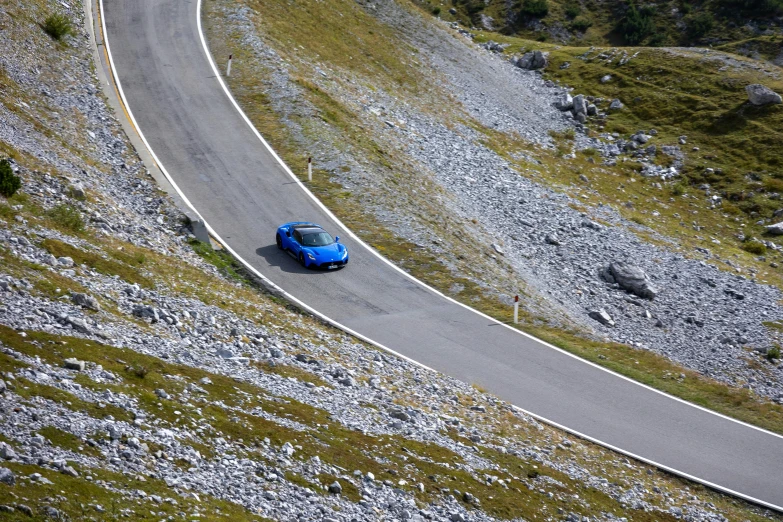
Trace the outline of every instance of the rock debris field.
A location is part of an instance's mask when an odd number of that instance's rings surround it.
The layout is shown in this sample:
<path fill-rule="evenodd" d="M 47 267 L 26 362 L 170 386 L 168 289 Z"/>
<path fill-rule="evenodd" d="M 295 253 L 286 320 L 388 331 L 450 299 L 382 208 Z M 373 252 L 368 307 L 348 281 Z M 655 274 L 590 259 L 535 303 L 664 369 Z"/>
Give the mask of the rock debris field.
<path fill-rule="evenodd" d="M 51 41 L 32 20 L 19 14 L 31 6 L 11 1 L 0 6 L 3 49 L 0 65 L 13 90 L 0 92 L 0 141 L 13 155 L 12 167 L 22 180 L 22 191 L 1 206 L 0 250 L 0 513 L 56 520 L 290 520 L 305 521 L 422 520 L 479 521 L 503 519 L 625 520 L 614 513 L 639 510 L 695 521 L 729 520 L 738 508 L 716 494 L 694 491 L 686 483 L 551 429 L 473 387 L 384 354 L 289 308 L 245 282 L 230 277 L 197 255 L 181 214 L 154 186 L 96 85 L 79 2 L 43 2 L 46 9 L 63 11 L 78 27 L 63 47 Z M 565 200 L 522 183 L 519 177 L 479 168 L 472 183 L 457 174 L 450 180 L 455 190 L 497 202 L 484 211 L 501 229 L 504 206 L 527 203 L 512 225 L 532 238 L 506 244 L 507 254 L 529 269 L 534 259 L 544 292 L 557 270 L 584 289 L 578 301 L 566 290 L 552 297 L 577 313 L 602 306 L 618 325 L 605 333 L 652 346 L 665 336 L 641 311 L 648 310 L 675 335 L 723 336 L 731 313 L 746 319 L 776 312 L 760 303 L 777 301 L 776 292 L 673 257 L 664 257 L 666 271 L 649 269 L 644 258 L 651 252 L 627 234 L 589 224 L 585 216 L 562 213 L 556 220 L 540 220 Z M 595 278 L 610 259 L 599 254 L 608 248 L 651 273 L 650 283 L 629 268 L 614 264 L 608 274 L 644 294 L 658 288 L 654 302 L 640 301 Z M 729 367 L 740 335 L 760 344 L 763 334 L 749 327 L 731 331 L 719 351 Z M 680 304 L 675 298 L 674 273 L 693 285 L 694 293 L 679 284 Z M 502 171 L 501 164 L 477 148 L 478 158 Z M 506 185 L 514 198 L 498 198 L 495 186 Z M 712 310 L 685 302 L 708 297 Z M 448 158 L 422 155 L 421 161 L 447 164 Z M 430 140 L 449 140 L 449 135 L 432 131 Z M 424 130 L 427 120 L 410 120 Z"/>
<path fill-rule="evenodd" d="M 532 289 L 540 307 L 558 310 L 595 336 L 659 353 L 686 367 L 731 385 L 748 388 L 771 401 L 783 402 L 783 365 L 770 365 L 764 355 L 781 340 L 762 324 L 783 317 L 780 289 L 756 281 L 751 274 L 718 270 L 715 261 L 736 266 L 701 252 L 690 258 L 642 240 L 637 233 L 646 229 L 621 217 L 611 206 L 601 204 L 589 215 L 571 208 L 580 200 L 545 187 L 520 174 L 501 156 L 481 143 L 487 136 L 463 124 L 450 125 L 395 94 L 363 87 L 353 80 L 343 84 L 316 73 L 313 81 L 362 117 L 377 140 L 403 152 L 422 171 L 430 173 L 448 197 L 440 198 L 449 214 L 465 222 L 476 220 L 493 240 L 497 252 Z M 655 130 L 642 130 L 625 139 L 609 135 L 589 139 L 583 126 L 560 108 L 567 91 L 541 78 L 540 72 L 517 67 L 505 58 L 478 45 L 449 25 L 426 22 L 389 0 L 362 4 L 368 12 L 400 33 L 432 70 L 432 80 L 449 93 L 469 116 L 489 128 L 515 133 L 536 147 L 553 147 L 550 131 L 575 130 L 575 148 L 595 147 L 610 165 L 623 153 L 643 161 L 647 175 L 670 178 L 678 172 L 646 163 L 655 148 Z M 252 33 L 253 25 L 246 22 L 248 11 L 230 13 L 235 29 L 245 35 L 244 42 L 254 46 L 273 78 L 280 112 L 308 111 L 290 106 L 297 87 L 286 74 L 289 67 Z M 333 176 L 356 194 L 370 193 L 380 180 L 370 175 L 342 174 L 341 164 L 357 170 L 353 158 L 324 154 Z M 402 214 L 410 209 L 399 207 L 396 214 L 387 209 L 377 212 L 397 234 L 419 244 L 432 242 Z M 611 264 L 625 263 L 657 292 L 630 293 L 619 280 L 605 276 Z M 663 146 L 664 152 L 681 161 L 679 146 Z M 302 138 L 295 120 L 285 120 L 294 134 Z M 434 245 L 439 255 L 451 255 Z M 307 150 L 320 147 L 308 142 Z"/>

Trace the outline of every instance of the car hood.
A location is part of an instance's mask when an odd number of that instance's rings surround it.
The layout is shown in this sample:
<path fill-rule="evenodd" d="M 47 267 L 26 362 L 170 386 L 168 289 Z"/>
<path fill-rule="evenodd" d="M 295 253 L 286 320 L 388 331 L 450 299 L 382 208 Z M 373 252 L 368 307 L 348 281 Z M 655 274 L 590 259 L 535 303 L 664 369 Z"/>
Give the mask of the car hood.
<path fill-rule="evenodd" d="M 329 245 L 316 247 L 307 247 L 307 250 L 314 254 L 319 260 L 338 260 L 342 259 L 342 253 L 344 248 L 345 247 L 338 243 L 333 243 Z"/>

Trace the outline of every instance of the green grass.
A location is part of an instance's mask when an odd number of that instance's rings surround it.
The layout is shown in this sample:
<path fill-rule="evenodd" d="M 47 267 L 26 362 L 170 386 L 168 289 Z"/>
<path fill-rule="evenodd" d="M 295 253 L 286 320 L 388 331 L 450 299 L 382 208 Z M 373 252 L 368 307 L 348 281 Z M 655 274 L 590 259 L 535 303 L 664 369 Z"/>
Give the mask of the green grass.
<path fill-rule="evenodd" d="M 135 283 L 144 288 L 153 288 L 153 283 L 151 279 L 141 274 L 138 266 L 144 265 L 144 258 L 135 258 L 137 262 L 128 264 L 114 260 L 91 249 L 75 247 L 67 243 L 53 239 L 45 239 L 40 245 L 56 257 L 70 257 L 78 265 L 83 264 L 102 274 L 110 276 L 118 276 L 123 280 L 131 284 Z M 129 260 L 123 254 L 124 259 Z"/>
<path fill-rule="evenodd" d="M 312 383 L 317 386 L 321 386 L 329 388 L 333 386 L 317 375 L 292 365 L 275 362 L 274 366 L 269 361 L 252 361 L 250 365 L 261 370 L 266 373 L 274 373 L 286 378 L 294 378 L 300 381 Z"/>
<path fill-rule="evenodd" d="M 24 378 L 18 378 L 14 384 L 16 393 L 25 399 L 40 398 L 49 400 L 59 404 L 73 411 L 87 414 L 95 418 L 100 419 L 104 418 L 110 415 L 115 419 L 129 422 L 133 419 L 128 412 L 118 407 L 108 404 L 102 407 L 98 404 L 80 399 L 74 395 L 53 386 L 45 385 L 30 381 Z"/>
<path fill-rule="evenodd" d="M 417 92 L 420 88 L 420 76 L 416 74 L 415 49 L 406 46 L 391 27 L 379 23 L 353 0 L 332 0 L 328 2 L 305 2 L 292 9 L 286 4 L 273 0 L 247 0 L 247 5 L 262 15 L 254 17 L 253 21 L 261 26 L 270 37 L 282 42 L 289 42 L 290 47 L 277 49 L 284 55 L 291 54 L 293 59 L 299 56 L 308 56 L 308 62 L 328 63 L 339 71 L 350 72 L 366 78 L 377 78 L 381 82 L 409 92 Z M 291 35 L 308 34 L 307 38 L 296 38 L 296 45 Z M 407 49 L 406 54 L 399 53 L 399 49 Z"/>
<path fill-rule="evenodd" d="M 247 283 L 246 271 L 241 263 L 240 263 L 230 254 L 224 250 L 214 250 L 210 244 L 204 243 L 194 239 L 189 242 L 192 249 L 201 257 L 210 264 L 214 265 L 223 276 L 229 279 L 245 284 Z"/>
<path fill-rule="evenodd" d="M 0 483 L 0 505 L 25 504 L 34 510 L 33 519 L 17 510 L 11 514 L 3 513 L 3 520 L 11 522 L 37 520 L 51 520 L 43 516 L 43 507 L 48 506 L 54 507 L 61 512 L 61 519 L 74 520 L 118 520 L 127 519 L 156 522 L 169 516 L 177 517 L 180 512 L 188 513 L 205 512 L 209 514 L 209 520 L 224 521 L 262 521 L 267 520 L 235 504 L 204 494 L 199 493 L 200 501 L 178 495 L 162 481 L 148 476 L 143 482 L 134 477 L 99 469 L 79 470 L 83 475 L 89 473 L 95 480 L 89 481 L 81 477 L 71 477 L 43 467 L 14 463 L 3 463 L 18 477 L 15 487 Z M 178 506 L 166 502 L 156 504 L 147 499 L 143 500 L 130 493 L 141 489 L 149 495 L 158 495 L 164 498 L 175 498 Z M 21 479 L 34 473 L 39 473 L 54 483 L 48 485 Z M 103 511 L 96 510 L 95 505 L 101 506 Z M 67 491 L 67 498 L 61 494 Z"/>
<path fill-rule="evenodd" d="M 101 457 L 101 452 L 78 437 L 70 433 L 61 430 L 52 426 L 46 426 L 36 431 L 54 445 L 63 449 L 71 451 L 75 453 L 95 457 Z"/>
<path fill-rule="evenodd" d="M 49 218 L 57 223 L 59 227 L 71 232 L 78 233 L 84 231 L 84 222 L 80 212 L 78 209 L 70 205 L 64 204 L 60 204 L 49 210 L 46 214 Z"/>

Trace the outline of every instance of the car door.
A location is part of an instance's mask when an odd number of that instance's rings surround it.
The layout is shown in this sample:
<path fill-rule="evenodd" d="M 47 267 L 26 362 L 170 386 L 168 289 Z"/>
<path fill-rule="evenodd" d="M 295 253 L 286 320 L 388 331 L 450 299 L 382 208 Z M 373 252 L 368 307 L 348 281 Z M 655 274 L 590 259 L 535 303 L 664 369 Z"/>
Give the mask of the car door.
<path fill-rule="evenodd" d="M 291 238 L 291 250 L 298 256 L 302 249 L 302 238 L 301 234 L 298 230 L 294 229 Z"/>

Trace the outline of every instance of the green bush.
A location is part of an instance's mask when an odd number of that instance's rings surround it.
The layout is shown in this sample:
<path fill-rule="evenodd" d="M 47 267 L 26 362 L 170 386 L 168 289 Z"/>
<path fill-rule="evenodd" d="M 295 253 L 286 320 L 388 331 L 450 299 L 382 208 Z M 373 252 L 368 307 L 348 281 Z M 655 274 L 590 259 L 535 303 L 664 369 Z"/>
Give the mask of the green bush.
<path fill-rule="evenodd" d="M 84 228 L 84 221 L 78 209 L 70 205 L 62 204 L 53 208 L 47 212 L 47 216 L 54 221 L 60 226 L 68 230 L 75 232 L 81 232 Z"/>
<path fill-rule="evenodd" d="M 764 255 L 767 251 L 767 247 L 762 242 L 752 239 L 744 242 L 742 246 L 742 249 L 750 253 L 757 255 Z"/>
<path fill-rule="evenodd" d="M 779 346 L 778 345 L 774 345 L 774 346 L 768 349 L 767 352 L 766 356 L 769 361 L 772 361 L 776 359 L 780 359 L 781 357 L 781 350 Z"/>
<path fill-rule="evenodd" d="M 653 20 L 654 8 L 648 7 L 637 9 L 635 5 L 631 4 L 625 16 L 619 24 L 618 29 L 625 41 L 630 45 L 638 45 L 654 32 L 655 28 Z"/>
<path fill-rule="evenodd" d="M 593 25 L 592 21 L 588 18 L 584 16 L 579 16 L 574 19 L 570 25 L 571 29 L 575 31 L 583 32 Z"/>
<path fill-rule="evenodd" d="M 672 186 L 671 189 L 671 194 L 675 196 L 680 196 L 684 194 L 686 189 L 686 185 L 682 182 L 678 182 Z"/>
<path fill-rule="evenodd" d="M 483 11 L 486 5 L 482 0 L 460 0 L 459 3 L 463 4 L 469 16 L 473 17 L 475 15 Z"/>
<path fill-rule="evenodd" d="M 712 14 L 708 12 L 704 11 L 690 18 L 687 22 L 687 33 L 690 38 L 695 39 L 701 38 L 710 32 L 715 27 L 715 22 Z"/>
<path fill-rule="evenodd" d="M 441 7 L 437 6 L 438 7 L 433 8 L 432 12 L 434 16 L 439 16 L 441 12 Z"/>
<path fill-rule="evenodd" d="M 568 4 L 565 8 L 565 14 L 569 19 L 573 19 L 577 17 L 581 12 L 581 7 L 577 4 Z"/>
<path fill-rule="evenodd" d="M 74 34 L 73 26 L 69 18 L 64 15 L 58 14 L 52 14 L 46 19 L 42 25 L 42 27 L 46 33 L 56 40 L 60 40 L 65 36 Z"/>
<path fill-rule="evenodd" d="M 541 18 L 548 14 L 549 8 L 547 0 L 523 0 L 523 2 L 520 11 L 522 14 L 530 17 Z"/>
<path fill-rule="evenodd" d="M 21 187 L 21 179 L 14 174 L 9 161 L 5 159 L 0 161 L 0 194 L 7 198 L 13 196 Z"/>

